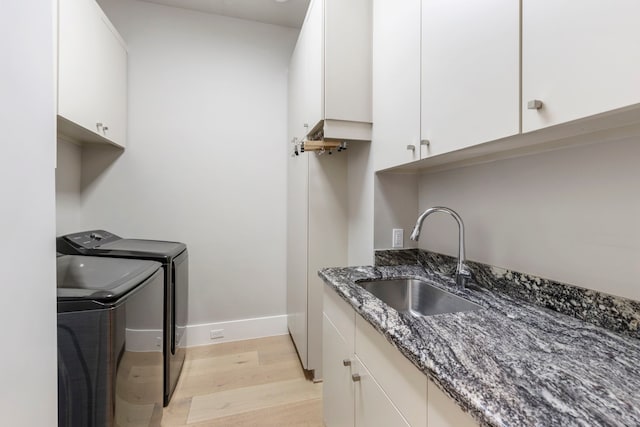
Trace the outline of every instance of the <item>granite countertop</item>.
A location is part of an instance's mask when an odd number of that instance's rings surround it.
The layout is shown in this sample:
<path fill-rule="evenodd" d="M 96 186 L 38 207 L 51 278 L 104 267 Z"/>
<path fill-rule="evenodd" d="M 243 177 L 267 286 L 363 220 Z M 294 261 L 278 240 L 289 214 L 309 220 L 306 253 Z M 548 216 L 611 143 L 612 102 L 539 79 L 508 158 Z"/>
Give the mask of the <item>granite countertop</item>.
<path fill-rule="evenodd" d="M 482 425 L 499 426 L 625 426 L 640 425 L 640 340 L 623 336 L 579 320 L 491 290 L 456 289 L 453 279 L 415 265 L 388 267 L 370 267 L 326 268 L 319 272 L 320 277 L 405 356 Z M 436 286 L 483 306 L 481 310 L 422 317 L 416 317 L 398 312 L 355 284 L 359 280 L 394 278 L 399 277 L 421 278 Z"/>

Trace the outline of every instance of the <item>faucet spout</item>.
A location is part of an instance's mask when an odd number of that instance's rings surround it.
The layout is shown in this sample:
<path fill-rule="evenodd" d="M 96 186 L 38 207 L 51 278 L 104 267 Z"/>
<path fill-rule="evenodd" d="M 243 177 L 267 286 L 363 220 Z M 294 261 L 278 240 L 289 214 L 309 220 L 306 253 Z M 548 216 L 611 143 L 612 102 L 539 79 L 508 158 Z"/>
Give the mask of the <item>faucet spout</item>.
<path fill-rule="evenodd" d="M 459 242 L 458 261 L 456 271 L 456 282 L 458 286 L 464 288 L 471 277 L 470 271 L 469 270 L 465 263 L 465 251 L 464 228 L 464 224 L 461 217 L 454 211 L 446 207 L 439 206 L 430 208 L 423 212 L 418 218 L 414 228 L 410 236 L 410 240 L 418 241 L 423 223 L 426 217 L 436 212 L 443 212 L 452 216 L 457 221 L 459 232 Z"/>

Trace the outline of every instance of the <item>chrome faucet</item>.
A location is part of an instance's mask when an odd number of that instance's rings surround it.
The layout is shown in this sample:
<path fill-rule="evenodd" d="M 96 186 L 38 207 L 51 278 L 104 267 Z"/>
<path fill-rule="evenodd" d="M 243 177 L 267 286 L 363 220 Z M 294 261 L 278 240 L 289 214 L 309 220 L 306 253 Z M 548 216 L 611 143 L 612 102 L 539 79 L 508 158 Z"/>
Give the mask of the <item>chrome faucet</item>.
<path fill-rule="evenodd" d="M 435 212 L 442 212 L 450 214 L 457 222 L 459 230 L 459 247 L 458 260 L 455 277 L 456 284 L 463 289 L 471 278 L 471 273 L 465 263 L 464 229 L 464 225 L 460 216 L 454 211 L 446 207 L 432 207 L 422 213 L 417 220 L 416 224 L 410 237 L 411 240 L 418 241 L 422 225 L 426 217 Z"/>

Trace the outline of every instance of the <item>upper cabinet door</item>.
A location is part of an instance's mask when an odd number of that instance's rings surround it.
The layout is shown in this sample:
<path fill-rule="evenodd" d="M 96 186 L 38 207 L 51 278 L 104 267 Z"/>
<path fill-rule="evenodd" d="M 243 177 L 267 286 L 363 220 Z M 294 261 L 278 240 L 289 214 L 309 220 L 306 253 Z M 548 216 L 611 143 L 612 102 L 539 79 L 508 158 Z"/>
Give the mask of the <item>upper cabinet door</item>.
<path fill-rule="evenodd" d="M 58 114 L 63 120 L 59 124 L 59 132 L 81 142 L 107 142 L 124 147 L 126 139 L 127 57 L 126 49 L 122 40 L 97 4 L 92 0 L 60 0 L 59 5 L 58 82 Z"/>
<path fill-rule="evenodd" d="M 303 58 L 303 49 L 296 48 L 293 52 L 290 60 L 288 72 L 288 132 L 289 142 L 292 144 L 298 140 L 302 140 L 306 133 L 303 126 L 304 118 L 304 114 L 301 107 L 305 104 L 303 98 L 305 89 L 303 82 L 305 74 Z M 294 145 L 290 145 L 290 153 Z"/>
<path fill-rule="evenodd" d="M 312 127 L 324 117 L 324 83 L 323 60 L 324 45 L 323 41 L 324 29 L 324 0 L 311 0 L 306 18 L 302 28 L 296 48 L 301 50 L 302 64 L 301 86 L 303 91 L 300 107 L 303 111 L 302 116 L 304 129 L 303 138 L 310 131 Z"/>
<path fill-rule="evenodd" d="M 371 123 L 371 54 L 372 35 L 371 26 L 371 0 L 325 0 L 324 65 L 324 114 L 326 119 L 367 123 Z"/>
<path fill-rule="evenodd" d="M 375 170 L 388 168 L 420 159 L 420 20 L 420 0 L 407 0 L 399 2 L 395 0 L 373 0 L 373 125 L 372 135 L 374 154 Z"/>
<path fill-rule="evenodd" d="M 423 157 L 441 154 L 516 134 L 520 132 L 519 113 L 519 64 L 520 60 L 519 41 L 519 2 L 510 0 L 490 0 L 479 2 L 460 0 L 422 0 L 422 138 L 431 142 Z"/>
<path fill-rule="evenodd" d="M 640 3 L 636 0 L 583 0 L 577 1 L 523 0 L 522 54 L 523 94 L 522 100 L 523 122 L 523 133 L 608 111 L 640 102 L 640 26 L 637 21 L 640 16 Z M 528 108 L 528 103 L 535 100 L 542 101 L 541 109 Z"/>
<path fill-rule="evenodd" d="M 94 72 L 103 72 L 94 65 L 102 62 L 102 53 L 97 49 L 100 39 L 100 31 L 103 24 L 98 18 L 93 1 L 79 0 L 59 0 L 59 7 L 58 88 L 58 114 L 79 125 L 93 132 L 98 132 L 97 125 L 101 120 L 96 113 L 94 106 L 100 95 L 101 89 L 94 79 Z"/>
<path fill-rule="evenodd" d="M 97 105 L 108 129 L 103 129 L 103 136 L 119 145 L 125 146 L 127 119 L 127 54 L 124 42 L 103 13 L 99 10 L 102 26 L 98 32 L 100 38 L 99 42 L 102 68 L 96 71 L 96 79 L 99 83 L 100 92 Z"/>

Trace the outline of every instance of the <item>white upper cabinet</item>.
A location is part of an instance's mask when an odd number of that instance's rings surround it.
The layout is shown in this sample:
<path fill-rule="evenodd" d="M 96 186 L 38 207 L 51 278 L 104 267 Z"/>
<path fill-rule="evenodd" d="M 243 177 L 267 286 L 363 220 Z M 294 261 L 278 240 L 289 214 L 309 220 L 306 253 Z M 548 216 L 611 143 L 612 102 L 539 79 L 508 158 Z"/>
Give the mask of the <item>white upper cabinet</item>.
<path fill-rule="evenodd" d="M 294 74 L 293 78 L 298 80 L 299 88 L 299 95 L 296 99 L 294 104 L 300 112 L 297 118 L 298 122 L 294 123 L 294 127 L 300 134 L 300 139 L 304 138 L 311 129 L 323 116 L 324 104 L 323 60 L 322 56 L 323 48 L 323 0 L 313 0 L 310 4 L 305 21 L 301 30 L 297 44 L 292 58 L 298 57 L 299 66 L 289 70 Z"/>
<path fill-rule="evenodd" d="M 467 162 L 479 157 L 498 159 L 523 150 L 534 153 L 536 144 L 542 149 L 561 140 L 567 144 L 597 140 L 602 131 L 636 136 L 640 106 L 640 27 L 636 22 L 640 12 L 640 2 L 632 0 L 564 2 L 490 0 L 476 3 L 459 0 L 409 0 L 401 2 L 374 0 L 373 113 L 374 118 L 375 170 L 402 166 L 405 171 L 437 167 L 448 163 Z M 418 106 L 414 95 L 419 91 L 421 95 Z M 545 132 L 532 132 L 546 128 Z"/>
<path fill-rule="evenodd" d="M 371 123 L 371 65 L 372 11 L 371 0 L 324 0 L 325 8 L 324 59 L 324 118 L 331 120 L 344 120 L 367 123 Z"/>
<path fill-rule="evenodd" d="M 300 66 L 290 68 L 290 73 L 302 73 L 302 76 L 293 76 L 294 81 L 299 80 L 303 90 L 296 106 L 302 113 L 300 117 L 301 123 L 292 124 L 289 129 L 307 125 L 305 135 L 324 129 L 324 139 L 371 140 L 371 0 L 312 0 L 300 33 L 291 61 L 300 62 Z"/>
<path fill-rule="evenodd" d="M 414 0 L 399 2 L 388 0 L 374 0 L 373 29 L 373 139 L 375 146 L 375 169 L 380 170 L 447 153 L 486 142 L 518 134 L 520 130 L 519 97 L 520 92 L 519 67 L 520 58 L 519 29 L 519 3 L 505 0 L 493 0 L 479 4 L 453 0 Z"/>
<path fill-rule="evenodd" d="M 490 0 L 479 2 L 471 2 L 463 0 L 422 0 L 422 103 L 421 126 L 422 138 L 429 141 L 428 148 L 422 157 L 437 155 L 517 134 L 520 130 L 519 115 L 519 63 L 520 59 L 519 42 L 519 2 L 510 0 Z"/>
<path fill-rule="evenodd" d="M 126 48 L 123 41 L 98 5 L 93 0 L 59 0 L 58 86 L 58 123 L 59 133 L 80 142 L 105 142 L 122 147 L 126 145 L 127 57 Z"/>
<path fill-rule="evenodd" d="M 306 74 L 304 59 L 303 55 L 304 51 L 301 49 L 295 49 L 291 57 L 289 65 L 288 76 L 288 134 L 289 138 L 292 143 L 303 138 L 306 133 L 303 126 L 304 118 L 304 113 L 301 108 L 304 104 L 303 100 L 305 87 L 303 80 Z M 303 34 L 301 31 L 298 43 L 302 40 Z"/>
<path fill-rule="evenodd" d="M 640 26 L 637 21 L 640 16 L 640 3 L 636 0 L 584 0 L 578 1 L 524 0 L 522 24 L 522 91 L 523 133 L 640 103 Z M 529 101 L 542 101 L 541 109 L 528 108 Z"/>
<path fill-rule="evenodd" d="M 373 142 L 375 169 L 379 170 L 420 159 L 420 17 L 420 0 L 409 0 L 399 2 L 395 0 L 374 0 L 373 5 L 373 133 L 372 138 Z"/>

